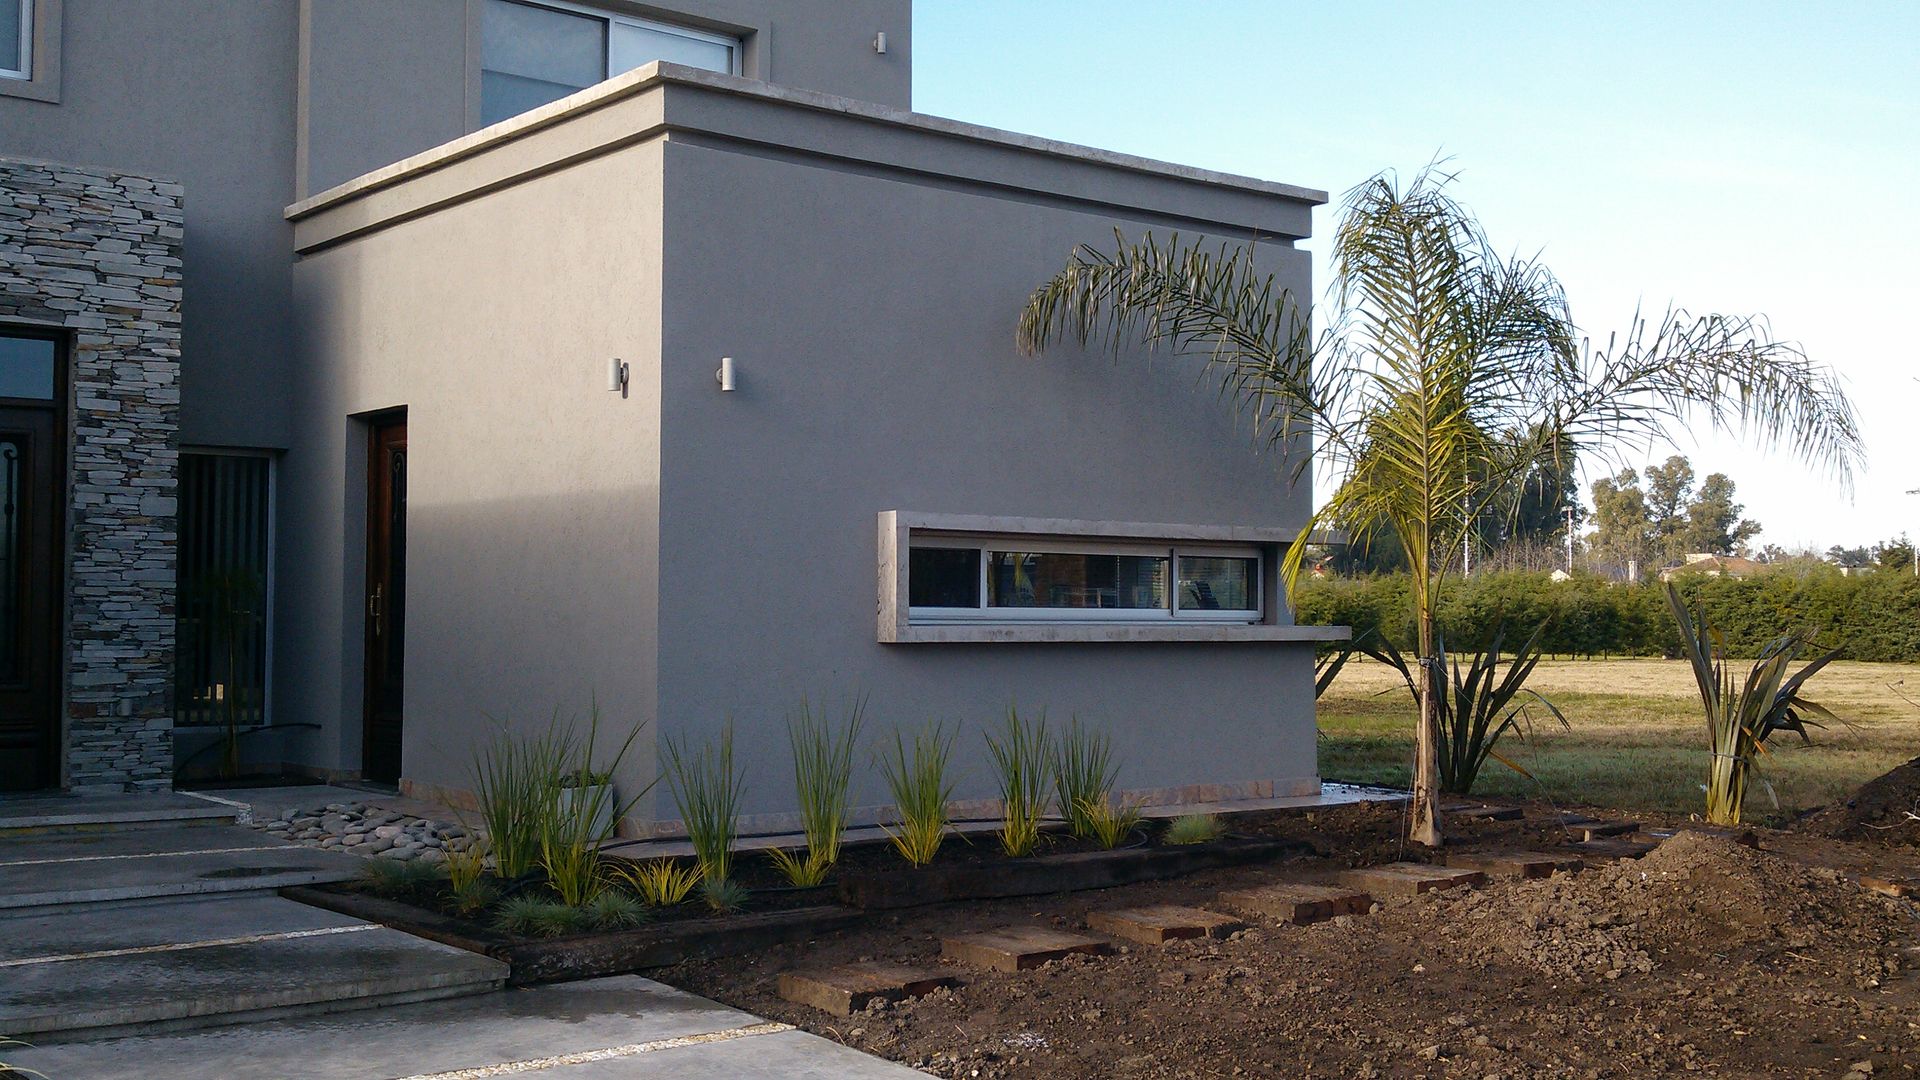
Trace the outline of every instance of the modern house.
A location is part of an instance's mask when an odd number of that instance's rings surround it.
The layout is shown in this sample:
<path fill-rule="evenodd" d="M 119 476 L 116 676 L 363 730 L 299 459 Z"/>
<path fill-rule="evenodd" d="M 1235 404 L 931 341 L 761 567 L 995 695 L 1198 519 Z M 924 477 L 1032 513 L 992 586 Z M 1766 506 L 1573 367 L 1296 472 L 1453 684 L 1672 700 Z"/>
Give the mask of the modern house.
<path fill-rule="evenodd" d="M 0 0 L 0 450 L 7 490 L 0 611 L 0 781 L 6 788 L 145 789 L 213 767 L 215 732 L 236 721 L 253 765 L 464 799 L 475 751 L 499 725 L 537 725 L 597 702 L 608 746 L 646 724 L 616 781 L 634 793 L 656 774 L 660 739 L 698 744 L 733 724 L 750 818 L 770 824 L 793 807 L 784 716 L 865 696 L 874 729 L 944 720 L 956 732 L 957 797 L 993 795 L 979 733 L 1012 705 L 1099 725 L 1116 736 L 1123 788 L 1158 802 L 1316 792 L 1311 645 L 1339 631 L 1293 625 L 1275 570 L 1308 514 L 1311 494 L 1188 367 L 1064 351 L 1025 358 L 1013 346 L 1020 304 L 1079 245 L 1156 232 L 1248 244 L 1296 296 L 1308 294 L 1311 212 L 1324 193 L 997 131 L 910 112 L 910 0 L 197 0 Z M 635 805 L 628 828 L 672 827 L 673 806 L 661 787 Z M 873 814 L 883 789 L 860 769 L 854 801 Z"/>

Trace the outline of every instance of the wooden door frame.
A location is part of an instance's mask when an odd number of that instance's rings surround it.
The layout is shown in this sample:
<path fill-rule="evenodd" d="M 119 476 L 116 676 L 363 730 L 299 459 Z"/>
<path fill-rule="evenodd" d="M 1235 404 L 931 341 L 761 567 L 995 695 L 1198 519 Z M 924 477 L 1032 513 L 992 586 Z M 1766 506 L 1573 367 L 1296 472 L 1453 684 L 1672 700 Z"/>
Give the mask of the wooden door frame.
<path fill-rule="evenodd" d="M 368 774 L 377 706 L 374 679 L 378 641 L 371 631 L 373 592 L 380 569 L 375 558 L 382 523 L 374 505 L 375 495 L 385 481 L 381 449 L 381 433 L 397 425 L 405 426 L 408 418 L 407 409 L 403 406 L 359 416 L 366 429 L 366 468 L 363 507 L 366 517 L 362 551 L 363 555 L 362 595 L 360 614 L 362 646 L 361 690 L 362 710 L 362 740 L 359 765 L 362 779 L 376 779 Z M 400 762 L 396 753 L 395 783 L 399 780 Z"/>

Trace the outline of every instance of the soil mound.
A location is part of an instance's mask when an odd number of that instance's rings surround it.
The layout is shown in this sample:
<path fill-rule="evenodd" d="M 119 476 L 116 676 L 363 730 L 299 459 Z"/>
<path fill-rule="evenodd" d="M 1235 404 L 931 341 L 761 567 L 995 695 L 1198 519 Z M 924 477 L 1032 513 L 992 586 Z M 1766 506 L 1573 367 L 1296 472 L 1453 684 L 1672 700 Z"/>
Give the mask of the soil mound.
<path fill-rule="evenodd" d="M 1565 978 L 1610 978 L 1653 971 L 1656 965 L 1741 955 L 1751 958 L 1788 951 L 1837 957 L 1852 952 L 1847 962 L 1879 969 L 1879 955 L 1910 931 L 1886 902 L 1827 870 L 1811 868 L 1704 833 L 1682 832 L 1639 861 L 1626 861 L 1590 871 L 1450 897 L 1432 905 L 1432 937 L 1447 956 L 1464 963 L 1502 962 Z"/>
<path fill-rule="evenodd" d="M 1868 782 L 1842 802 L 1831 805 L 1810 816 L 1802 827 L 1818 835 L 1841 839 L 1920 845 L 1920 759 L 1920 756 Z"/>

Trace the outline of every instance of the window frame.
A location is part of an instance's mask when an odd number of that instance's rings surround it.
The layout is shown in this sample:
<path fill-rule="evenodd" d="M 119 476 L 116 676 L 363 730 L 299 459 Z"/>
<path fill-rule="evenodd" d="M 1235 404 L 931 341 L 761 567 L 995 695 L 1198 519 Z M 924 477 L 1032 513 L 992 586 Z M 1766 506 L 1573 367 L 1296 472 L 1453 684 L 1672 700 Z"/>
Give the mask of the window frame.
<path fill-rule="evenodd" d="M 996 534 L 922 533 L 916 530 L 909 537 L 905 559 L 910 563 L 913 549 L 975 550 L 979 605 L 971 608 L 907 606 L 909 625 L 934 626 L 991 623 L 1034 623 L 1051 625 L 1208 623 L 1259 624 L 1266 622 L 1264 553 L 1258 546 L 1143 540 L 1090 541 L 1031 534 L 1008 533 Z M 1167 559 L 1169 603 L 1162 608 L 1085 608 L 992 606 L 990 556 L 993 552 L 1033 554 L 1143 556 Z M 1253 595 L 1256 607 L 1249 609 L 1182 609 L 1180 602 L 1180 560 L 1192 557 L 1241 558 L 1254 562 Z"/>
<path fill-rule="evenodd" d="M 13 0 L 18 8 L 20 52 L 19 56 L 20 68 L 0 66 L 0 78 L 20 82 L 31 82 L 33 78 L 35 15 L 36 0 Z"/>
<path fill-rule="evenodd" d="M 704 30 L 690 25 L 623 13 L 570 0 L 500 0 L 522 6 L 596 19 L 606 24 L 601 61 L 603 73 L 599 80 L 583 90 L 623 74 L 611 72 L 614 25 L 625 25 L 727 47 L 730 55 L 730 67 L 726 74 L 738 76 L 744 72 L 746 38 L 743 34 Z M 474 76 L 477 86 L 487 70 L 485 51 L 475 48 Z M 474 41 L 479 42 L 479 20 L 485 17 L 484 1 L 475 8 Z M 484 105 L 475 97 L 476 115 L 484 115 Z"/>

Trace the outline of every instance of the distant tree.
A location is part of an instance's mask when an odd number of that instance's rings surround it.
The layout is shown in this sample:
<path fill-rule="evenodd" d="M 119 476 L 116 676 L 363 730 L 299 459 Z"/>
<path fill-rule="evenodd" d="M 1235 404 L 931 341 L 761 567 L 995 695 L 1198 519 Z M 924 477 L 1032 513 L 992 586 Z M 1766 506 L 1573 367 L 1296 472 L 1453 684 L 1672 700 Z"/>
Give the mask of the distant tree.
<path fill-rule="evenodd" d="M 1711 473 L 1695 490 L 1694 472 L 1688 459 L 1675 454 L 1663 464 L 1646 467 L 1644 489 L 1639 474 L 1633 468 L 1596 482 L 1592 488 L 1597 528 L 1589 542 L 1595 558 L 1620 565 L 1634 559 L 1644 564 L 1674 562 L 1691 553 L 1730 555 L 1741 552 L 1761 530 L 1759 523 L 1741 517 L 1744 507 L 1735 501 L 1735 484 L 1723 473 Z"/>
<path fill-rule="evenodd" d="M 1842 568 L 1855 569 L 1876 565 L 1876 560 L 1871 550 L 1866 547 L 1847 548 L 1840 545 L 1834 545 L 1828 549 L 1825 556 L 1826 560 Z"/>
<path fill-rule="evenodd" d="M 1687 506 L 1684 523 L 1674 536 L 1678 550 L 1669 554 L 1682 556 L 1696 552 L 1717 555 L 1730 555 L 1745 552 L 1752 538 L 1761 531 L 1758 523 L 1740 516 L 1745 507 L 1734 501 L 1735 484 L 1725 473 L 1708 474 Z"/>
<path fill-rule="evenodd" d="M 1910 572 L 1915 568 L 1915 550 L 1913 542 L 1904 533 L 1899 536 L 1874 545 L 1871 551 L 1875 564 L 1883 570 Z"/>
<path fill-rule="evenodd" d="M 1680 552 L 1679 536 L 1685 531 L 1695 475 L 1686 457 L 1673 455 L 1663 465 L 1649 465 L 1646 470 L 1647 489 L 1646 498 L 1654 555 L 1666 561 L 1672 561 Z"/>
<path fill-rule="evenodd" d="M 1612 477 L 1602 478 L 1594 483 L 1591 490 L 1596 528 L 1588 540 L 1589 552 L 1597 561 L 1624 566 L 1633 562 L 1644 564 L 1652 562 L 1655 549 L 1653 524 L 1637 470 L 1629 468 Z"/>

